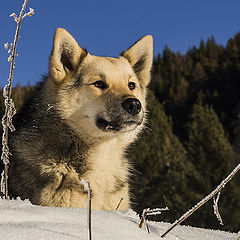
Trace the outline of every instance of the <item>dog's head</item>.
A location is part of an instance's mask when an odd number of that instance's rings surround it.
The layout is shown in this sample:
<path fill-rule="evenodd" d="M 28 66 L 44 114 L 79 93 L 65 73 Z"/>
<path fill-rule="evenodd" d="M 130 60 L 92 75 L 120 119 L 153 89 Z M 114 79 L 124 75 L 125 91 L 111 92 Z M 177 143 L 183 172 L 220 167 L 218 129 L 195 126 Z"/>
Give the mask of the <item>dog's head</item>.
<path fill-rule="evenodd" d="M 63 118 L 68 122 L 72 129 L 80 134 L 90 137 L 113 136 L 113 134 L 120 134 L 125 132 L 138 131 L 143 125 L 145 113 L 145 104 L 146 88 L 150 80 L 150 72 L 152 64 L 153 54 L 153 45 L 151 36 L 145 36 L 117 58 L 93 56 L 79 46 L 75 39 L 64 29 L 57 29 L 54 41 L 54 45 L 49 65 L 50 69 L 49 80 L 53 89 L 55 89 L 58 110 L 60 111 Z"/>

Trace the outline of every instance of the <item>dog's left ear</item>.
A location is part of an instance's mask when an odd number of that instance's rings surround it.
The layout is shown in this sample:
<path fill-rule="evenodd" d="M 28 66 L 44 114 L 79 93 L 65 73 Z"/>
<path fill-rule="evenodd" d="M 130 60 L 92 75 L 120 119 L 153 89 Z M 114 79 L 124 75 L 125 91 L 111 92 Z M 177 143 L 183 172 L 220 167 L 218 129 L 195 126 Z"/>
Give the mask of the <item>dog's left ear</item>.
<path fill-rule="evenodd" d="M 72 36 L 72 35 L 62 28 L 58 28 L 55 34 L 54 40 L 54 44 L 49 64 L 49 69 L 51 77 L 57 82 L 60 83 L 66 76 L 68 74 L 75 71 L 77 67 L 80 62 L 87 54 L 87 52 L 79 46 L 75 39 Z"/>
<path fill-rule="evenodd" d="M 152 36 L 148 35 L 141 39 L 131 46 L 128 50 L 123 53 L 122 52 L 122 56 L 126 58 L 129 62 L 141 83 L 145 87 L 147 86 L 150 80 L 150 71 L 152 66 L 153 56 L 153 41 Z"/>

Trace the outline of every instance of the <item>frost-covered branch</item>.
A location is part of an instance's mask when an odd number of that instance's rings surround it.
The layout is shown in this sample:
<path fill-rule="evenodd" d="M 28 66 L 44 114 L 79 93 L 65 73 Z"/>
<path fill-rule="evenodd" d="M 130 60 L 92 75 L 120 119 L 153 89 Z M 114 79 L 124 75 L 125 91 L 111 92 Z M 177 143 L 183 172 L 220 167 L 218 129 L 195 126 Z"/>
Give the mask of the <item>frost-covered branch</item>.
<path fill-rule="evenodd" d="M 213 197 L 213 203 L 214 203 L 213 205 L 214 213 L 219 221 L 221 225 L 224 225 L 218 208 L 218 202 L 220 197 L 220 193 L 219 191 L 216 197 Z"/>
<path fill-rule="evenodd" d="M 14 102 L 11 98 L 11 90 L 12 86 L 13 72 L 15 68 L 15 59 L 17 55 L 16 48 L 17 50 L 17 44 L 19 37 L 19 32 L 21 24 L 23 18 L 27 16 L 31 16 L 34 14 L 34 10 L 30 8 L 29 12 L 24 14 L 25 10 L 28 0 L 25 0 L 22 6 L 22 8 L 20 12 L 19 17 L 14 13 L 13 12 L 10 16 L 11 18 L 12 16 L 17 24 L 15 35 L 13 43 L 7 44 L 9 43 L 4 44 L 5 49 L 7 49 L 9 54 L 8 61 L 11 62 L 10 67 L 8 82 L 8 84 L 4 87 L 3 92 L 3 96 L 5 100 L 5 111 L 4 115 L 2 119 L 3 132 L 2 139 L 2 151 L 1 160 L 3 161 L 4 165 L 4 170 L 2 174 L 1 189 L 5 195 L 5 199 L 8 199 L 8 171 L 9 157 L 11 154 L 9 150 L 8 143 L 8 128 L 12 131 L 16 130 L 15 129 L 12 123 L 12 120 L 13 116 L 16 112 L 15 105 L 14 107 Z"/>
<path fill-rule="evenodd" d="M 214 196 L 220 193 L 220 192 L 225 186 L 236 174 L 240 169 L 240 162 L 227 177 L 217 186 L 217 188 L 208 195 L 205 197 L 193 207 L 179 218 L 179 219 L 175 221 L 169 229 L 161 236 L 162 238 L 164 237 L 178 225 L 181 223 L 191 215 L 198 209 L 211 199 L 215 197 Z M 218 221 L 220 215 L 217 207 L 213 208 L 218 210 L 215 213 L 218 217 Z M 214 203 L 216 203 L 217 205 L 218 200 L 217 198 Z"/>
<path fill-rule="evenodd" d="M 91 227 L 91 197 L 92 193 L 89 182 L 87 180 L 81 179 L 81 183 L 83 184 L 84 188 L 84 190 L 88 192 L 88 219 L 89 235 L 89 240 L 93 239 L 92 238 Z"/>
<path fill-rule="evenodd" d="M 169 210 L 167 207 L 165 208 L 161 208 L 149 209 L 151 208 L 144 209 L 142 214 L 141 219 L 139 226 L 141 229 L 145 221 L 147 216 L 152 215 L 160 215 L 162 211 L 166 211 Z"/>

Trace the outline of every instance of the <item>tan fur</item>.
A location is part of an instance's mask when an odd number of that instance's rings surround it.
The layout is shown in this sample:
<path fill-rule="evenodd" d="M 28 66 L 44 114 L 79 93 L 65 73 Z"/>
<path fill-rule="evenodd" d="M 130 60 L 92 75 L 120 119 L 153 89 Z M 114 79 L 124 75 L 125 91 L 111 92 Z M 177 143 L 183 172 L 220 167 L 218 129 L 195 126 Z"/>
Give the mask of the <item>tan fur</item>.
<path fill-rule="evenodd" d="M 61 56 L 62 49 L 64 49 L 72 53 L 73 58 L 72 60 L 75 65 L 78 61 L 82 52 L 82 50 L 76 43 L 74 38 L 69 34 L 67 32 L 65 29 L 59 28 L 56 32 L 54 40 L 54 45 L 51 58 L 50 59 L 50 73 L 53 79 L 60 82 L 61 81 L 66 77 L 66 69 L 64 69 L 64 67 L 61 62 Z"/>
<path fill-rule="evenodd" d="M 129 185 L 128 187 L 130 165 L 124 155 L 127 147 L 136 139 L 137 135 L 144 125 L 145 117 L 145 106 L 146 88 L 149 82 L 153 55 L 152 36 L 144 37 L 118 58 L 103 57 L 95 56 L 85 52 L 65 29 L 57 29 L 54 41 L 54 45 L 49 65 L 49 75 L 44 86 L 44 91 L 50 95 L 52 100 L 47 111 L 57 110 L 60 116 L 85 145 L 88 146 L 87 150 L 83 149 L 81 155 L 85 160 L 87 170 L 81 175 L 64 159 L 58 162 L 54 159 L 46 159 L 45 163 L 40 164 L 40 175 L 48 174 L 53 180 L 43 187 L 40 192 L 31 199 L 32 203 L 48 206 L 81 207 L 87 207 L 87 196 L 80 182 L 81 178 L 89 181 L 93 193 L 92 208 L 110 210 L 117 208 L 116 207 L 121 198 L 125 198 L 119 208 L 124 211 L 129 207 Z M 135 98 L 139 100 L 142 107 L 139 113 L 131 117 L 122 106 L 122 102 L 127 98 Z M 102 129 L 97 126 L 96 119 L 100 116 L 107 121 L 122 121 L 119 130 Z M 97 81 L 103 81 L 107 84 L 107 88 L 103 90 L 93 85 Z M 135 82 L 135 89 L 129 89 L 129 82 Z M 79 86 L 75 87 L 77 77 Z"/>

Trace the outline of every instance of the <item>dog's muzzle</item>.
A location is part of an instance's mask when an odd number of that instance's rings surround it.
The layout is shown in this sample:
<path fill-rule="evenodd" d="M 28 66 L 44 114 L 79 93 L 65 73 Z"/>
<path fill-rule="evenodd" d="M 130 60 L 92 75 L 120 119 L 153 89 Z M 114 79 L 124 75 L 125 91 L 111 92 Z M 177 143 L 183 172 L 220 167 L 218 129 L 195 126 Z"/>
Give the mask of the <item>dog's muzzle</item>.
<path fill-rule="evenodd" d="M 96 124 L 98 128 L 104 131 L 117 131 L 115 132 L 122 130 L 129 131 L 134 130 L 137 126 L 138 125 L 142 124 L 139 122 L 132 121 L 124 122 L 118 123 L 120 122 L 110 122 L 106 120 L 103 118 L 99 118 L 96 120 Z"/>
<path fill-rule="evenodd" d="M 122 102 L 121 107 L 122 108 L 118 111 L 112 111 L 115 112 L 116 116 L 111 116 L 107 117 L 101 116 L 99 115 L 96 120 L 96 126 L 100 129 L 104 131 L 130 131 L 134 130 L 137 126 L 141 124 L 143 120 L 143 116 L 140 116 L 139 113 L 141 112 L 142 108 L 141 103 L 138 99 L 134 98 L 127 98 Z M 114 119 L 112 120 L 106 120 L 108 119 Z"/>

